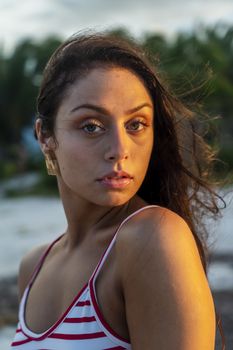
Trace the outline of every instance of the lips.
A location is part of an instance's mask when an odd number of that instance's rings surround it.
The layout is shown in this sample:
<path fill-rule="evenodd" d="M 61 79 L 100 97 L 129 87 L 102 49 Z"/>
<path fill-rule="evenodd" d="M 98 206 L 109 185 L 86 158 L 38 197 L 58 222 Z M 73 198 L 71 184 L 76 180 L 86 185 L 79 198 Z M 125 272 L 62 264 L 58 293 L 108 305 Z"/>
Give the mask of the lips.
<path fill-rule="evenodd" d="M 117 179 L 115 180 L 120 179 L 132 179 L 133 177 L 131 175 L 124 171 L 117 171 L 119 172 L 114 171 L 104 175 L 103 177 L 98 179 L 100 182 L 100 180 L 109 179 Z"/>
<path fill-rule="evenodd" d="M 112 191 L 112 190 L 117 191 L 121 191 L 127 189 L 130 184 L 132 181 L 133 177 L 129 174 L 128 173 L 123 171 L 119 171 L 117 172 L 113 171 L 113 172 L 106 174 L 101 178 L 97 180 L 102 187 L 103 185 L 105 189 Z"/>

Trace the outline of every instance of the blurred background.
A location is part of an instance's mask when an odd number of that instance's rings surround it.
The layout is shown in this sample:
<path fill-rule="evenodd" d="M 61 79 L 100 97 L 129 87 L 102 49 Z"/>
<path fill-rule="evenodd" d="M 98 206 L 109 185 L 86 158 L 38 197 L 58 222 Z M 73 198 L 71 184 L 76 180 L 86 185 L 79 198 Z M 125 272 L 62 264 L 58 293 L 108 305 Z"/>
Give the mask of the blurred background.
<path fill-rule="evenodd" d="M 23 255 L 34 246 L 51 240 L 64 231 L 66 225 L 62 207 L 58 198 L 55 179 L 46 175 L 44 163 L 40 150 L 33 136 L 33 125 L 35 117 L 35 102 L 44 66 L 52 53 L 61 42 L 72 34 L 85 29 L 106 30 L 129 39 L 134 39 L 154 57 L 154 61 L 167 82 L 186 103 L 202 105 L 211 118 L 210 129 L 206 136 L 209 142 L 219 153 L 220 162 L 216 163 L 213 176 L 225 184 L 220 190 L 228 206 L 222 212 L 222 218 L 217 222 L 208 222 L 211 233 L 209 243 L 211 254 L 211 260 L 208 276 L 218 312 L 222 319 L 227 344 L 226 349 L 233 349 L 233 205 L 232 201 L 233 177 L 233 0 L 227 0 L 175 0 L 127 0 L 39 0 L 0 0 L 0 340 L 1 350 L 7 349 L 13 336 L 17 318 L 17 292 L 16 277 L 19 263 Z M 216 337 L 216 349 L 220 349 L 219 335 Z M 182 93 L 192 90 L 193 94 L 186 96 Z"/>

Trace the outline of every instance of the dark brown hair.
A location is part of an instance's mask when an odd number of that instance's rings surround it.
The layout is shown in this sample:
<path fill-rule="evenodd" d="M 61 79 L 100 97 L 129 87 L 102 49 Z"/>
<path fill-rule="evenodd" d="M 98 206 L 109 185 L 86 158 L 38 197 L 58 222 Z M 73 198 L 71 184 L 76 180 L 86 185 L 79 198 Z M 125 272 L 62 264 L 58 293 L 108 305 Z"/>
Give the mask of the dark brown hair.
<path fill-rule="evenodd" d="M 38 116 L 42 121 L 42 131 L 54 136 L 54 126 L 56 113 L 66 93 L 68 87 L 78 79 L 86 75 L 92 69 L 98 67 L 115 66 L 125 68 L 136 74 L 143 82 L 149 92 L 154 104 L 154 144 L 148 169 L 144 180 L 137 194 L 150 204 L 156 204 L 170 209 L 182 217 L 190 227 L 197 244 L 204 270 L 207 274 L 208 252 L 207 241 L 208 235 L 203 222 L 203 217 L 209 214 L 215 216 L 219 214 L 218 196 L 213 189 L 213 185 L 209 182 L 214 155 L 211 149 L 205 142 L 202 136 L 198 132 L 197 114 L 188 108 L 172 94 L 161 80 L 160 76 L 155 67 L 151 64 L 143 51 L 134 43 L 123 40 L 104 33 L 85 33 L 73 36 L 61 45 L 54 53 L 45 67 L 37 105 Z M 218 326 L 222 325 L 218 318 Z"/>

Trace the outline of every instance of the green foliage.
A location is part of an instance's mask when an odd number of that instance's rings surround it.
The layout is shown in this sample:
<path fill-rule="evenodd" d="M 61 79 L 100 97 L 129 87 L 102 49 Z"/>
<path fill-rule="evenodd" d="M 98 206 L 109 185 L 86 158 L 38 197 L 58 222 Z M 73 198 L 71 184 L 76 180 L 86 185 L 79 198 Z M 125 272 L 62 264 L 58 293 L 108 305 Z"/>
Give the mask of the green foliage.
<path fill-rule="evenodd" d="M 17 167 L 15 163 L 15 162 L 8 160 L 9 161 L 1 162 L 0 165 L 0 179 L 5 179 L 13 176 L 17 174 Z"/>
<path fill-rule="evenodd" d="M 224 170 L 224 164 L 225 162 L 225 167 L 228 169 L 226 170 L 233 169 L 233 149 L 231 148 L 226 147 L 221 150 L 220 150 L 219 154 L 219 158 L 223 161 L 223 167 L 222 167 Z"/>
<path fill-rule="evenodd" d="M 35 115 L 35 102 L 38 91 L 38 87 L 41 79 L 41 75 L 47 61 L 54 50 L 62 42 L 56 38 L 48 38 L 40 44 L 36 44 L 29 39 L 20 42 L 16 47 L 11 57 L 5 58 L 0 55 L 0 149 L 12 144 L 18 144 L 21 139 L 21 131 L 23 127 L 30 125 L 34 115 Z"/>

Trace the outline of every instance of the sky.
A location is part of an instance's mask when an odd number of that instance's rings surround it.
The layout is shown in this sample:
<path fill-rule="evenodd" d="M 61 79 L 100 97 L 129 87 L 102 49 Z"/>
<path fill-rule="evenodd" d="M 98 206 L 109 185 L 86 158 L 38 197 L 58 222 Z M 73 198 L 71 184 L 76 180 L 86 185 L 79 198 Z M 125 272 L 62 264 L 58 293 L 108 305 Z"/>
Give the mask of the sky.
<path fill-rule="evenodd" d="M 65 39 L 74 33 L 81 30 L 86 29 L 102 30 L 119 27 L 126 27 L 135 37 L 140 37 L 142 33 L 156 31 L 171 36 L 180 31 L 190 31 L 193 27 L 197 27 L 200 23 L 211 25 L 221 22 L 229 24 L 233 24 L 233 0 L 0 0 L 0 47 L 6 52 L 10 52 L 20 39 L 27 37 L 31 37 L 37 39 L 42 39 L 50 34 L 56 34 Z"/>

